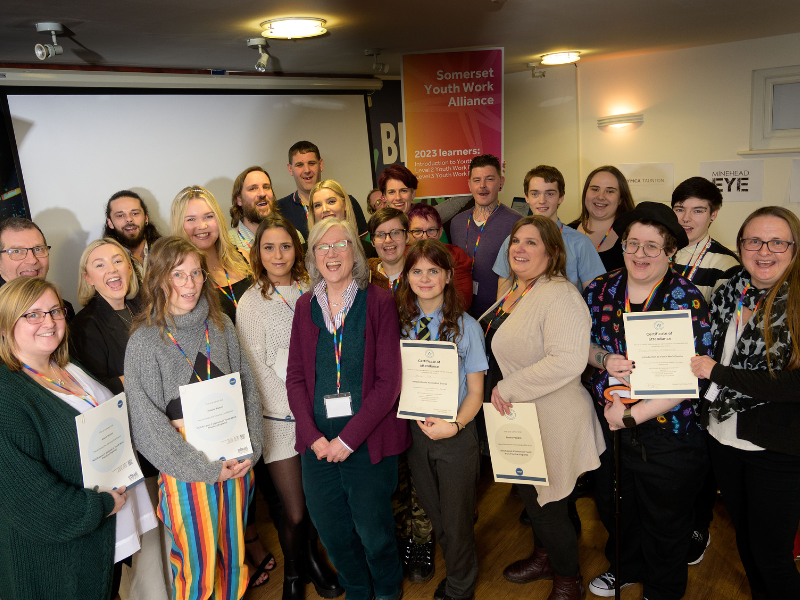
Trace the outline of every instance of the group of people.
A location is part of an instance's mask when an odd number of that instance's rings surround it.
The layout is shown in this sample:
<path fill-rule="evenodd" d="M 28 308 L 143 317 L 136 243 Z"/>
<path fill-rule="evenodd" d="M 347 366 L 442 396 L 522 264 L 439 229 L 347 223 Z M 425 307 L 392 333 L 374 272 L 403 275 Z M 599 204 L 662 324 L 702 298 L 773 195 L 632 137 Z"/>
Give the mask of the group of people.
<path fill-rule="evenodd" d="M 303 141 L 290 148 L 287 165 L 298 190 L 276 202 L 270 176 L 260 167 L 247 168 L 233 183 L 230 228 L 215 196 L 200 186 L 185 187 L 172 201 L 169 237 L 159 235 L 140 196 L 125 189 L 107 202 L 105 237 L 89 244 L 80 258 L 77 297 L 83 308 L 76 314 L 47 276 L 50 249 L 40 228 L 25 218 L 0 222 L 0 595 L 4 600 L 54 598 L 236 599 L 267 580 L 276 563 L 255 532 L 255 485 L 266 498 L 283 553 L 283 600 L 300 600 L 309 581 L 323 598 L 400 600 L 402 579 L 422 583 L 434 577 L 434 542 L 441 546 L 446 569 L 434 600 L 474 598 L 479 556 L 474 533 L 482 440 L 481 407 L 507 415 L 520 402 L 535 402 L 550 485 L 517 484 L 533 534 L 533 552 L 505 568 L 503 577 L 518 584 L 553 579 L 550 600 L 578 600 L 586 595 L 579 561 L 573 492 L 579 479 L 591 473 L 610 566 L 587 586 L 598 597 L 640 581 L 649 600 L 682 598 L 689 566 L 703 559 L 718 489 L 736 530 L 737 546 L 754 598 L 799 598 L 800 581 L 791 550 L 800 519 L 800 413 L 796 399 L 800 326 L 799 303 L 798 217 L 782 207 L 763 206 L 743 221 L 733 253 L 709 236 L 709 227 L 721 210 L 722 194 L 710 181 L 693 176 L 675 188 L 671 205 L 634 201 L 624 176 L 613 166 L 598 167 L 585 180 L 580 218 L 565 226 L 558 215 L 566 187 L 559 169 L 542 164 L 530 170 L 522 183 L 530 214 L 521 215 L 498 202 L 505 181 L 496 156 L 477 156 L 468 169 L 471 197 L 416 203 L 417 177 L 402 165 L 388 166 L 367 198 L 369 221 L 338 181 L 322 179 L 323 161 L 316 145 Z M 696 351 L 690 367 L 701 382 L 701 398 L 657 398 L 624 403 L 626 384 L 636 365 L 626 357 L 625 312 L 690 310 Z M 124 391 L 144 485 L 101 492 L 83 485 L 75 417 Z M 186 441 L 180 388 L 239 372 L 252 456 L 212 461 Z M 455 419 L 399 420 L 402 339 L 452 341 L 458 352 L 458 411 Z M 615 484 L 621 495 L 619 538 L 615 525 Z M 614 470 L 614 440 L 622 467 L 618 482 Z M 320 540 L 335 570 L 318 553 Z"/>

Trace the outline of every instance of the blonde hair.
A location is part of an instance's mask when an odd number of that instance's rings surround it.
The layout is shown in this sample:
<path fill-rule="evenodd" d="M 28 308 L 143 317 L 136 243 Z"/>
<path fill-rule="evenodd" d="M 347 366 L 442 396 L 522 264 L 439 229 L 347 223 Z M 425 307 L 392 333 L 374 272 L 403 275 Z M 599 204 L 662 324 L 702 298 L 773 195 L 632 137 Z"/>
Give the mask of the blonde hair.
<path fill-rule="evenodd" d="M 342 228 L 346 238 L 353 249 L 354 255 L 354 263 L 352 273 L 359 289 L 364 290 L 369 282 L 370 269 L 355 226 L 347 221 L 331 217 L 322 220 L 313 227 L 309 233 L 308 244 L 308 251 L 305 258 L 307 272 L 311 280 L 312 290 L 323 278 L 316 264 L 316 255 L 314 248 L 325 234 L 332 228 L 338 226 Z"/>
<path fill-rule="evenodd" d="M 184 222 L 189 201 L 195 199 L 200 199 L 205 201 L 214 214 L 216 219 L 219 233 L 215 245 L 217 256 L 223 268 L 227 271 L 236 273 L 244 277 L 251 276 L 252 272 L 248 263 L 229 239 L 226 226 L 226 220 L 219 204 L 211 192 L 199 186 L 189 186 L 180 191 L 172 202 L 170 220 L 171 234 L 191 242 L 184 229 Z"/>
<path fill-rule="evenodd" d="M 10 371 L 20 371 L 24 366 L 17 356 L 18 346 L 14 337 L 14 329 L 17 322 L 40 297 L 49 290 L 56 295 L 59 304 L 63 309 L 64 305 L 58 286 L 39 277 L 19 277 L 7 283 L 0 288 L 0 363 L 5 364 Z M 60 367 L 64 368 L 69 363 L 68 338 L 66 326 L 64 336 L 55 350 L 51 355 L 51 359 Z"/>
<path fill-rule="evenodd" d="M 343 199 L 345 207 L 345 220 L 353 225 L 354 229 L 358 232 L 358 227 L 350 199 L 343 187 L 336 181 L 329 179 L 317 183 L 312 189 L 309 194 L 308 226 L 309 231 L 315 226 L 317 222 L 314 215 L 313 204 L 313 195 L 323 189 L 328 189 L 334 192 L 338 196 Z"/>
<path fill-rule="evenodd" d="M 136 296 L 139 290 L 139 283 L 132 262 L 130 255 L 119 242 L 110 238 L 101 238 L 90 243 L 83 252 L 80 258 L 77 293 L 79 303 L 83 306 L 87 305 L 95 295 L 96 291 L 93 285 L 89 284 L 85 278 L 87 265 L 89 257 L 94 250 L 105 245 L 112 245 L 118 248 L 121 254 L 127 262 L 130 270 L 126 299 L 130 299 Z"/>

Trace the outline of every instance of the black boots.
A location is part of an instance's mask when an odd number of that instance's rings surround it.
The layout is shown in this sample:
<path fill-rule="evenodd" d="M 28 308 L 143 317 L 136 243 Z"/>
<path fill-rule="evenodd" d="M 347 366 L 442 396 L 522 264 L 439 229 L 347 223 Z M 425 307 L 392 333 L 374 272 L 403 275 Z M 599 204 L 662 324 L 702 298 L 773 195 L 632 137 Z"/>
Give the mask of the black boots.
<path fill-rule="evenodd" d="M 320 557 L 316 540 L 310 540 L 306 542 L 304 583 L 312 582 L 318 595 L 327 599 L 332 599 L 342 595 L 346 591 L 339 584 L 337 575 L 331 569 L 326 562 Z M 284 596 L 284 600 L 295 600 L 294 596 L 288 598 Z M 305 598 L 303 592 L 298 598 L 299 599 Z M 284 594 L 286 593 L 286 583 L 284 583 Z M 288 570 L 286 578 L 288 579 Z"/>
<path fill-rule="evenodd" d="M 305 583 L 301 575 L 301 569 L 302 565 L 299 561 L 293 560 L 284 560 L 284 575 L 282 600 L 304 600 L 305 596 Z"/>

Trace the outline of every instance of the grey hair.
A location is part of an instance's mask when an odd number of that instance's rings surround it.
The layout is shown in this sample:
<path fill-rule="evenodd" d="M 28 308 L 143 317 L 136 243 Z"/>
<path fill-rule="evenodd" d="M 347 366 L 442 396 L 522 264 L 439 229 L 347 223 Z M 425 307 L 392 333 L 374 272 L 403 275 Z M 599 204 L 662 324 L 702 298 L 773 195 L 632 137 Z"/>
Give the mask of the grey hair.
<path fill-rule="evenodd" d="M 365 254 L 355 227 L 348 220 L 341 220 L 334 217 L 329 217 L 316 223 L 309 233 L 307 246 L 308 250 L 305 260 L 308 273 L 311 279 L 312 290 L 323 278 L 316 264 L 316 255 L 314 248 L 325 234 L 333 227 L 338 226 L 342 228 L 346 237 L 354 252 L 354 264 L 352 274 L 359 289 L 365 290 L 369 282 L 369 267 Z"/>

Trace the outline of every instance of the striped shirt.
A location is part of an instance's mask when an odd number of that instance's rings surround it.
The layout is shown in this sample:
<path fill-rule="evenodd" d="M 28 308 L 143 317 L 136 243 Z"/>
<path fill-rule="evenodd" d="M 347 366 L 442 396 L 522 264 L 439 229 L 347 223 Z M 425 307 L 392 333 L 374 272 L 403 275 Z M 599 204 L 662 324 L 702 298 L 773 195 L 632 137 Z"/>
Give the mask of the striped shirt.
<path fill-rule="evenodd" d="M 741 266 L 737 257 L 732 251 L 707 235 L 696 244 L 692 244 L 680 250 L 675 254 L 673 267 L 676 272 L 690 280 L 700 291 L 708 303 L 714 291 L 728 280 Z M 697 269 L 690 275 L 705 246 L 710 238 L 711 244 L 708 250 L 702 258 L 701 262 Z"/>
<path fill-rule="evenodd" d="M 331 310 L 328 299 L 327 290 L 327 282 L 323 279 L 314 287 L 313 294 L 320 306 L 327 329 L 331 334 L 342 325 L 346 314 L 354 302 L 359 287 L 354 279 L 342 295 L 342 305 L 331 322 Z"/>

